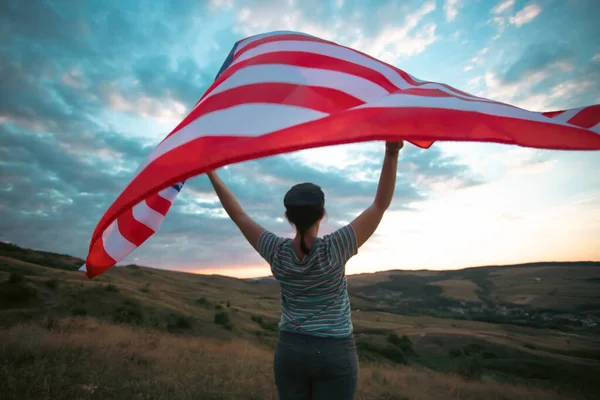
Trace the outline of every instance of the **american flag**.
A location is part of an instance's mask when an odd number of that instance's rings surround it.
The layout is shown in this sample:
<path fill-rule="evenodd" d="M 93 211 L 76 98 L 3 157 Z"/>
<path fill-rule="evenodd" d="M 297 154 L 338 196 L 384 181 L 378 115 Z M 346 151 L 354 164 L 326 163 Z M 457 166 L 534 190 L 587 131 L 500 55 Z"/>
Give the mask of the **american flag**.
<path fill-rule="evenodd" d="M 126 257 L 156 232 L 186 179 L 229 164 L 309 148 L 376 140 L 405 140 L 426 149 L 435 141 L 462 141 L 491 142 L 547 149 L 574 150 L 600 150 L 600 105 L 544 113 L 528 111 L 508 104 L 469 94 L 442 83 L 422 81 L 402 70 L 356 50 L 301 32 L 276 31 L 252 36 L 236 42 L 212 84 L 183 121 L 154 149 L 140 166 L 129 183 L 100 220 L 92 236 L 84 270 L 90 278 L 102 273 Z"/>

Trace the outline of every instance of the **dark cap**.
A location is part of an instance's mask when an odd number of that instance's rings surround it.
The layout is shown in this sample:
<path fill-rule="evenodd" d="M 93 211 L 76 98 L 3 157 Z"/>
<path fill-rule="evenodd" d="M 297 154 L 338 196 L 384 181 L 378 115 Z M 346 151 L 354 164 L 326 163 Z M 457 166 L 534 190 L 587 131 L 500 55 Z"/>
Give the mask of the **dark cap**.
<path fill-rule="evenodd" d="M 324 194 L 320 187 L 311 183 L 302 183 L 293 186 L 286 194 L 284 198 L 284 207 L 305 206 L 324 206 Z"/>

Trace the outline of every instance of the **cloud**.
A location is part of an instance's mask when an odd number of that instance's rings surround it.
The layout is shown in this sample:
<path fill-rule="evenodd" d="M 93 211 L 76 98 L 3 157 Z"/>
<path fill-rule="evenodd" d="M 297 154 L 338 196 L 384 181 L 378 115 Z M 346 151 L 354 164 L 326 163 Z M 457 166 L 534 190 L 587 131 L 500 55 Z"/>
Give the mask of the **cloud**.
<path fill-rule="evenodd" d="M 596 62 L 600 62 L 600 53 L 598 53 L 594 55 L 592 59 L 592 60 Z"/>
<path fill-rule="evenodd" d="M 237 22 L 233 28 L 245 36 L 280 29 L 305 32 L 328 40 L 332 40 L 357 49 L 388 62 L 394 62 L 400 57 L 414 56 L 421 53 L 436 40 L 436 24 L 432 22 L 422 24 L 424 18 L 437 9 L 434 1 L 427 1 L 418 8 L 411 4 L 392 3 L 386 4 L 380 3 L 374 6 L 370 6 L 368 11 L 361 7 L 359 2 L 350 2 L 332 15 L 322 2 L 316 0 L 284 3 L 270 0 L 262 0 L 240 3 L 240 8 L 235 17 Z M 396 15 L 405 15 L 403 22 L 399 24 Z M 369 14 L 372 18 L 365 18 L 365 13 Z"/>
<path fill-rule="evenodd" d="M 540 71 L 549 71 L 555 68 L 562 70 L 568 70 L 571 66 L 571 60 L 574 55 L 573 51 L 568 48 L 555 43 L 539 43 L 528 46 L 519 59 L 507 70 L 503 76 L 503 81 L 507 83 L 513 83 L 523 79 L 527 76 Z"/>
<path fill-rule="evenodd" d="M 473 69 L 474 67 L 472 64 L 480 65 L 484 65 L 485 60 L 483 56 L 488 53 L 489 49 L 490 48 L 484 47 L 477 52 L 475 56 L 468 60 L 471 64 L 464 67 L 464 71 L 468 71 Z"/>
<path fill-rule="evenodd" d="M 539 5 L 533 3 L 527 5 L 513 16 L 509 18 L 510 23 L 515 25 L 519 27 L 532 21 L 541 13 L 542 9 Z"/>
<path fill-rule="evenodd" d="M 511 9 L 512 8 L 514 4 L 514 0 L 506 0 L 497 4 L 491 11 L 492 13 L 496 14 L 500 14 Z"/>
<path fill-rule="evenodd" d="M 551 154 L 546 151 L 541 151 L 537 149 L 525 148 L 510 148 L 503 157 L 504 162 L 507 167 L 519 172 L 526 173 L 537 173 L 546 171 L 550 169 L 555 165 L 557 161 L 551 158 Z"/>
<path fill-rule="evenodd" d="M 145 3 L 136 10 L 126 9 L 121 2 L 77 3 L 58 12 L 47 2 L 29 8 L 25 2 L 14 2 L 0 11 L 0 131 L 0 239 L 31 247 L 85 257 L 91 234 L 102 215 L 130 180 L 134 171 L 156 144 L 156 126 L 158 122 L 176 125 L 206 89 L 240 32 L 231 32 L 227 26 L 204 31 L 201 14 L 213 19 L 217 9 L 236 10 L 234 1 L 215 1 L 205 4 L 191 0 L 183 2 Z M 382 154 L 379 150 L 370 152 L 368 144 L 362 144 L 345 165 L 324 167 L 310 164 L 297 153 L 232 165 L 218 172 L 251 215 L 267 228 L 284 235 L 292 231 L 283 218 L 282 196 L 293 183 L 309 180 L 320 184 L 326 192 L 329 216 L 324 228 L 332 230 L 370 204 L 375 195 Z M 156 235 L 133 254 L 139 263 L 165 267 L 202 267 L 262 262 L 224 213 L 205 175 L 190 179 Z M 291 6 L 285 24 L 360 44 L 371 51 L 405 55 L 417 54 L 435 40 L 435 25 L 423 23 L 436 7 L 431 1 L 416 9 L 408 5 L 390 5 L 372 10 L 379 16 L 362 25 L 362 9 L 350 2 L 338 11 L 344 16 L 327 25 L 328 12 L 318 0 L 300 10 Z M 419 150 L 409 146 L 403 153 L 393 209 L 409 208 L 445 185 L 452 188 L 478 184 L 477 177 L 456 159 L 447 158 L 439 149 Z M 256 2 L 258 6 L 240 10 L 238 16 L 252 22 L 239 24 L 240 29 L 267 29 L 281 21 L 281 10 L 268 8 L 279 3 Z M 401 12 L 406 16 L 400 27 L 394 26 L 394 16 Z"/>
<path fill-rule="evenodd" d="M 453 21 L 455 20 L 458 13 L 459 8 L 462 6 L 461 2 L 458 0 L 445 0 L 443 8 L 446 16 L 447 21 Z"/>
<path fill-rule="evenodd" d="M 596 63 L 591 63 L 586 66 L 575 66 L 575 55 L 570 48 L 554 43 L 537 43 L 527 47 L 519 58 L 502 71 L 489 70 L 484 76 L 485 89 L 478 93 L 479 95 L 518 106 L 533 111 L 542 111 L 572 108 L 597 103 L 600 97 L 596 94 L 600 91 L 600 66 Z"/>
<path fill-rule="evenodd" d="M 507 0 L 496 5 L 490 12 L 495 15 L 488 21 L 494 23 L 498 28 L 498 33 L 491 40 L 496 40 L 501 36 L 509 23 L 519 27 L 532 21 L 541 13 L 542 9 L 538 4 L 530 3 L 514 15 L 510 16 L 506 16 L 504 15 L 514 7 L 514 0 Z"/>

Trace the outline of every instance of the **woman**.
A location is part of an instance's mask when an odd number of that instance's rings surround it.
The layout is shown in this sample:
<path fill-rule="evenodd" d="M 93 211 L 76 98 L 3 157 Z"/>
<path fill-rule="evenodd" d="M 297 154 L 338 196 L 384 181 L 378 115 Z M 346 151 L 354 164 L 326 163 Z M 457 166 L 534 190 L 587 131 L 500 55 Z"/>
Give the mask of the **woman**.
<path fill-rule="evenodd" d="M 350 259 L 375 231 L 391 202 L 395 186 L 398 154 L 404 142 L 387 142 L 385 156 L 376 195 L 373 204 L 348 225 L 322 238 L 318 237 L 319 226 L 325 213 L 323 192 L 315 184 L 305 183 L 293 186 L 284 197 L 287 219 L 296 229 L 295 239 L 281 238 L 266 230 L 247 215 L 229 190 L 214 171 L 207 174 L 225 210 L 249 242 L 269 264 L 274 277 L 278 280 L 281 288 L 281 307 L 280 334 L 275 354 L 274 367 L 276 385 L 281 400 L 302 399 L 324 400 L 353 399 L 356 390 L 358 373 L 358 357 L 352 333 L 351 311 L 346 282 L 345 264 Z"/>

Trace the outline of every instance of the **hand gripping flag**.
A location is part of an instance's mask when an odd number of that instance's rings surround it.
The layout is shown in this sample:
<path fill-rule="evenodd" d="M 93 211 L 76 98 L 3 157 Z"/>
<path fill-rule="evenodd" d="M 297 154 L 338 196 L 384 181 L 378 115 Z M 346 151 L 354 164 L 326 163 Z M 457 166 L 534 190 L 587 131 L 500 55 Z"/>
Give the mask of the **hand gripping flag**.
<path fill-rule="evenodd" d="M 442 83 L 422 81 L 402 70 L 353 49 L 303 33 L 278 31 L 252 36 L 236 42 L 213 83 L 187 116 L 143 161 L 127 186 L 105 213 L 93 233 L 84 269 L 90 278 L 102 273 L 123 259 L 156 232 L 186 179 L 229 164 L 308 148 L 376 140 L 405 140 L 427 149 L 434 141 L 459 141 L 492 142 L 536 148 L 568 150 L 600 150 L 600 105 L 540 113 L 528 111 L 511 105 L 469 94 Z"/>

